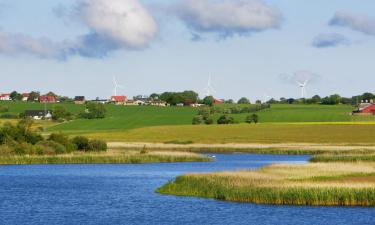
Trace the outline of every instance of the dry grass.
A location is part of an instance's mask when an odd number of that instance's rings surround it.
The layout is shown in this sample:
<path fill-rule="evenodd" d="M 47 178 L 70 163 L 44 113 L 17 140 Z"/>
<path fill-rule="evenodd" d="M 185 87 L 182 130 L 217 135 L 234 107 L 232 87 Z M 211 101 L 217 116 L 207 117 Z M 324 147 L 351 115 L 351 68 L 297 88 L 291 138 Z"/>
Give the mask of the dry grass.
<path fill-rule="evenodd" d="M 190 174 L 178 177 L 175 181 L 170 182 L 156 191 L 160 193 L 188 196 L 195 196 L 220 199 L 220 200 L 237 201 L 271 204 L 317 205 L 346 205 L 375 206 L 375 165 L 366 163 L 315 163 L 306 165 L 272 165 L 253 171 L 218 172 L 203 174 Z"/>

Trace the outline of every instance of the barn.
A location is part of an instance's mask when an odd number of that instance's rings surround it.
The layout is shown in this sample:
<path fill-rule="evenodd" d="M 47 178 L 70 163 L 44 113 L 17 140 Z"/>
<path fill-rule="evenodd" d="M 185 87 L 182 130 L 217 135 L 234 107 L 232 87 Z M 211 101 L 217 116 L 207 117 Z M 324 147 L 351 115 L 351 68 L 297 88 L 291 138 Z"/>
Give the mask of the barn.
<path fill-rule="evenodd" d="M 375 105 L 374 103 L 371 103 L 367 104 L 361 104 L 358 110 L 356 111 L 355 112 L 355 113 L 368 114 L 375 114 Z"/>

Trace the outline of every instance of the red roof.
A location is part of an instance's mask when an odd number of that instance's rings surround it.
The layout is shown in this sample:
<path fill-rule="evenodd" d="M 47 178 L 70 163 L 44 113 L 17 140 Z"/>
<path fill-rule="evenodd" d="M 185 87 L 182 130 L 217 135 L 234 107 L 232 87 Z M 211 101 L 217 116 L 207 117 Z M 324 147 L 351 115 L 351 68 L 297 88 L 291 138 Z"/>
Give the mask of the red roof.
<path fill-rule="evenodd" d="M 127 98 L 126 96 L 112 96 L 111 99 L 111 101 L 118 102 L 124 102 L 128 99 Z"/>
<path fill-rule="evenodd" d="M 370 104 L 372 105 L 369 105 L 361 110 L 362 113 L 375 113 L 375 104 Z"/>
<path fill-rule="evenodd" d="M 29 93 L 23 93 L 22 96 L 25 97 L 29 97 Z"/>
<path fill-rule="evenodd" d="M 9 97 L 11 95 L 9 94 L 1 94 L 1 97 Z"/>
<path fill-rule="evenodd" d="M 47 102 L 45 101 L 50 102 L 56 102 L 56 98 L 53 96 L 40 96 L 40 99 L 39 97 L 40 102 Z"/>
<path fill-rule="evenodd" d="M 214 99 L 214 103 L 213 101 L 214 104 L 219 104 L 223 103 L 223 101 L 219 99 Z"/>

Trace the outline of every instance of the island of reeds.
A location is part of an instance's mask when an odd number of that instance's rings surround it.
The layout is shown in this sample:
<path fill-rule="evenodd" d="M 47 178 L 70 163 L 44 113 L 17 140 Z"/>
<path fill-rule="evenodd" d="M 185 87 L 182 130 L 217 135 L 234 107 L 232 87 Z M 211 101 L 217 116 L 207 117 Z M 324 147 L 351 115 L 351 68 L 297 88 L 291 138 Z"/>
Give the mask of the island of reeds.
<path fill-rule="evenodd" d="M 265 204 L 296 205 L 351 206 L 375 206 L 375 164 L 363 163 L 312 163 L 305 165 L 272 165 L 256 170 L 225 172 L 219 172 L 199 174 L 188 174 L 179 177 L 156 190 L 158 193 L 182 196 L 189 196 L 218 199 L 219 200 L 245 202 Z"/>

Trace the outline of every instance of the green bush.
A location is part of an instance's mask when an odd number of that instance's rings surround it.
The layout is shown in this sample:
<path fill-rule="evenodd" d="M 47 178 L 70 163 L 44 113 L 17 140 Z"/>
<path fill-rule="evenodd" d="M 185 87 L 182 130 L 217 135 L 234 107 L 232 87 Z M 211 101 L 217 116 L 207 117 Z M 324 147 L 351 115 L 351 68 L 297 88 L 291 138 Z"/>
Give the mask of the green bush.
<path fill-rule="evenodd" d="M 36 145 L 39 149 L 37 152 L 40 153 L 40 149 L 43 149 L 42 150 L 43 154 L 63 154 L 67 152 L 66 147 L 61 144 L 54 141 L 46 140 L 47 141 L 42 141 L 36 144 Z"/>
<path fill-rule="evenodd" d="M 81 151 L 85 151 L 89 149 L 89 139 L 85 137 L 81 136 L 77 136 L 72 139 L 72 143 L 76 146 L 76 149 Z"/>
<path fill-rule="evenodd" d="M 107 149 L 107 143 L 104 141 L 96 139 L 92 139 L 94 140 L 90 140 L 88 145 L 88 149 L 86 150 L 91 151 L 106 151 Z"/>
<path fill-rule="evenodd" d="M 0 118 L 5 119 L 18 119 L 19 117 L 20 116 L 16 114 L 4 113 L 6 114 L 2 114 L 1 113 Z"/>
<path fill-rule="evenodd" d="M 235 122 L 234 118 L 230 116 L 226 115 L 222 115 L 217 121 L 218 124 L 234 124 Z"/>
<path fill-rule="evenodd" d="M 210 125 L 214 123 L 214 120 L 210 117 L 209 117 L 205 119 L 204 122 L 206 125 Z"/>
<path fill-rule="evenodd" d="M 192 124 L 194 125 L 198 125 L 203 123 L 204 119 L 202 115 L 196 115 L 198 116 L 194 116 L 193 119 Z"/>
<path fill-rule="evenodd" d="M 259 119 L 259 116 L 257 114 L 253 114 L 248 116 L 247 116 L 245 120 L 246 123 L 250 123 L 255 122 L 253 123 L 258 123 Z"/>
<path fill-rule="evenodd" d="M 67 152 L 71 152 L 77 150 L 77 148 L 75 144 L 74 144 L 72 140 L 70 140 L 68 136 L 62 133 L 53 133 L 49 136 L 48 140 L 56 142 L 66 147 Z"/>
<path fill-rule="evenodd" d="M 33 145 L 29 143 L 24 142 L 22 143 L 18 143 L 14 144 L 13 149 L 14 153 L 19 155 L 23 155 L 27 154 L 30 155 L 34 155 L 36 153 L 34 145 Z"/>

